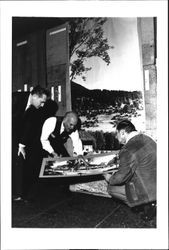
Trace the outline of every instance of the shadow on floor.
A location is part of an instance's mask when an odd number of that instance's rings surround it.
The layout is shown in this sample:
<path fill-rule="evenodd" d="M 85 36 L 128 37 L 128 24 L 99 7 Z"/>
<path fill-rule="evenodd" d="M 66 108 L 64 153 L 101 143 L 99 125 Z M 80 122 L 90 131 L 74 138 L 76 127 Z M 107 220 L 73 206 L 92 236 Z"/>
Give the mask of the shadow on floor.
<path fill-rule="evenodd" d="M 33 189 L 32 193 L 36 192 L 36 196 L 33 202 L 28 203 L 18 202 L 12 202 L 12 227 L 17 228 L 156 228 L 156 219 L 146 222 L 140 218 L 140 214 L 132 212 L 130 208 L 118 201 L 113 199 L 74 192 L 73 193 L 68 190 L 68 183 L 61 185 L 54 182 L 42 182 Z"/>

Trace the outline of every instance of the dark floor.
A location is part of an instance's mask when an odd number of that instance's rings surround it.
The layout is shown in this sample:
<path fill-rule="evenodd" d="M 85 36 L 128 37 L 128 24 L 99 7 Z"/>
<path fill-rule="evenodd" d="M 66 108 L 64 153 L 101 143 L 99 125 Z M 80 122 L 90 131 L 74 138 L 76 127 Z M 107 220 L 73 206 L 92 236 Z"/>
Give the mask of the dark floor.
<path fill-rule="evenodd" d="M 12 202 L 12 227 L 23 228 L 156 228 L 156 219 L 146 222 L 142 220 L 139 213 L 133 212 L 130 208 L 123 204 L 110 198 L 95 196 L 81 193 L 69 192 L 67 188 L 63 188 L 54 182 L 47 182 L 41 183 L 31 192 L 36 193 L 36 199 L 30 203 L 16 202 Z"/>

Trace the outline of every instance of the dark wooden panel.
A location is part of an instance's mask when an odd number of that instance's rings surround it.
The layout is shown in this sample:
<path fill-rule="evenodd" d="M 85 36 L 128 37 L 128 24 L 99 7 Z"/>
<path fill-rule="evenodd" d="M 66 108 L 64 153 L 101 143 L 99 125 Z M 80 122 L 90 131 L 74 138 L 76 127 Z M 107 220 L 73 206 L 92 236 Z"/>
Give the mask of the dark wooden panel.
<path fill-rule="evenodd" d="M 29 50 L 29 46 L 30 46 L 28 37 L 24 37 L 26 38 L 22 39 L 13 42 L 13 50 L 12 67 L 12 71 L 13 75 L 12 76 L 13 83 L 12 87 L 13 91 L 20 89 L 23 90 L 24 86 L 24 84 L 29 84 L 27 83 L 31 81 L 31 67 Z"/>
<path fill-rule="evenodd" d="M 47 41 L 47 66 L 49 67 L 60 64 L 67 63 L 68 50 L 67 49 L 67 27 L 65 26 L 61 26 L 47 30 L 46 43 Z"/>
<path fill-rule="evenodd" d="M 54 95 L 53 98 L 54 99 L 57 101 L 59 108 L 58 112 L 57 113 L 58 116 L 62 116 L 66 110 L 66 104 L 67 100 L 66 93 L 66 73 L 65 75 L 66 69 L 66 64 L 61 64 L 63 65 L 58 65 L 48 68 L 47 74 L 48 76 L 48 88 L 52 88 L 52 86 Z M 51 93 L 52 91 L 52 89 L 51 89 Z"/>
<path fill-rule="evenodd" d="M 47 85 L 47 78 L 46 61 L 46 30 L 37 33 L 37 35 L 36 49 L 37 51 L 37 72 L 38 82 L 41 86 L 46 87 Z"/>
<path fill-rule="evenodd" d="M 39 84 L 42 86 L 46 86 L 46 53 L 45 48 L 46 50 L 45 39 L 45 31 L 41 31 L 31 34 L 30 34 L 18 40 L 13 41 L 12 65 L 12 89 L 13 91 L 17 91 L 19 89 L 23 91 L 24 89 L 24 84 L 28 84 L 28 90 L 33 86 Z"/>
<path fill-rule="evenodd" d="M 71 95 L 69 77 L 69 56 L 68 29 L 68 25 L 67 24 L 51 29 L 47 30 L 46 35 L 46 48 L 47 70 L 47 84 L 48 88 L 51 88 L 52 98 L 56 100 L 58 103 L 59 108 L 58 111 L 57 115 L 59 116 L 63 116 L 65 112 L 71 110 Z"/>

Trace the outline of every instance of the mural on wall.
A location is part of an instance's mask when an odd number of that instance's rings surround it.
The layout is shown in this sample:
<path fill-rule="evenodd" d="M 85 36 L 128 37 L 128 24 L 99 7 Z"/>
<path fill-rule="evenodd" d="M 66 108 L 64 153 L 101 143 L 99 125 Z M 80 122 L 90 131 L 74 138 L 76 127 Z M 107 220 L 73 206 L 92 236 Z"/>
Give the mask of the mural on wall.
<path fill-rule="evenodd" d="M 29 66 L 34 65 L 38 70 L 36 74 L 26 68 L 26 74 L 17 74 L 13 68 L 13 88 L 18 90 L 18 76 L 22 82 L 30 84 L 24 84 L 24 92 L 32 84 L 41 83 L 51 89 L 52 98 L 58 102 L 60 109 L 57 116 L 61 116 L 71 108 L 77 112 L 81 120 L 81 137 L 83 141 L 84 148 L 88 151 L 95 149 L 110 150 L 118 148 L 118 144 L 114 137 L 114 133 L 117 122 L 122 119 L 130 119 L 139 131 L 147 132 L 147 125 L 145 121 L 145 116 L 144 97 L 143 92 L 144 85 L 142 60 L 139 41 L 138 22 L 138 18 L 124 18 L 120 17 L 112 18 L 99 17 L 95 18 L 56 18 L 54 17 L 50 19 L 54 28 L 44 30 L 36 33 L 37 40 L 46 55 L 47 63 L 39 57 L 42 53 L 37 52 L 37 65 L 35 65 L 36 59 L 30 64 L 32 59 L 28 57 Z M 49 44 L 48 39 L 45 43 L 41 37 L 51 32 L 55 37 L 61 33 L 65 33 L 62 24 L 66 24 L 68 28 L 68 37 L 67 46 L 63 54 L 59 47 L 65 44 L 61 41 Z M 44 21 L 47 29 L 47 18 L 42 18 L 34 17 L 33 20 L 40 23 Z M 18 47 L 23 50 L 28 46 L 29 50 L 34 51 L 29 44 L 29 39 L 26 39 L 27 43 Z M 69 67 L 70 79 L 68 74 L 64 75 L 65 69 L 64 59 Z M 59 33 L 55 31 L 58 24 L 60 28 L 59 31 L 64 31 Z M 62 79 L 62 74 L 64 83 L 61 88 L 62 82 L 56 79 Z M 53 63 L 49 59 L 52 52 Z M 30 42 L 34 37 L 32 32 Z M 53 44 L 59 49 L 53 49 Z M 52 65 L 59 62 L 59 69 L 57 65 Z M 145 31 L 145 38 L 149 37 Z M 153 31 L 153 26 L 148 29 Z M 15 58 L 15 52 L 12 57 Z"/>
<path fill-rule="evenodd" d="M 145 123 L 143 99 L 143 80 L 139 47 L 139 42 L 137 26 L 137 18 L 104 18 L 104 20 L 99 27 L 102 32 L 101 38 L 106 49 L 98 54 L 96 52 L 98 46 L 99 48 L 99 40 L 96 40 L 97 35 L 94 28 L 95 22 L 97 26 L 98 18 L 92 18 L 92 27 L 93 41 L 90 41 L 91 37 L 86 37 L 83 43 L 79 44 L 81 50 L 74 53 L 70 59 L 70 63 L 77 60 L 77 58 L 81 59 L 81 53 L 86 55 L 81 72 L 76 74 L 71 82 L 72 108 L 79 114 L 82 123 L 81 128 L 81 137 L 84 143 L 84 148 L 86 151 L 99 150 L 110 150 L 117 149 L 119 146 L 115 138 L 115 129 L 117 122 L 123 119 L 127 119 L 131 120 L 139 131 L 145 131 Z M 86 52 L 84 43 L 90 44 L 90 49 L 92 50 L 93 56 L 88 55 Z M 105 60 L 105 52 L 106 56 L 107 61 Z"/>

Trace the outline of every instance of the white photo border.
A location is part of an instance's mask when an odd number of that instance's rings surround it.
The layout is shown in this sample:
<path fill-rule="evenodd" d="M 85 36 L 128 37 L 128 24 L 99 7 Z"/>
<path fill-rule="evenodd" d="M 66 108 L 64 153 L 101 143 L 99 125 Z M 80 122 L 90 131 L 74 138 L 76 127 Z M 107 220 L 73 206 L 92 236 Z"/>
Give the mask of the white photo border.
<path fill-rule="evenodd" d="M 167 140 L 168 136 L 168 93 L 167 64 L 168 60 L 167 33 L 167 1 L 1 1 L 0 9 L 1 21 L 1 97 L 1 245 L 2 249 L 77 249 L 160 249 L 168 249 L 168 145 Z M 11 228 L 11 130 L 11 91 L 12 81 L 11 77 L 12 73 L 11 68 L 12 62 L 11 58 L 12 50 L 12 16 L 59 17 L 82 17 L 89 16 L 126 17 L 157 17 L 157 100 L 158 104 L 157 117 L 157 137 L 158 181 L 157 186 L 158 190 L 157 195 L 158 204 L 157 229 L 36 229 L 38 228 L 31 229 Z"/>

